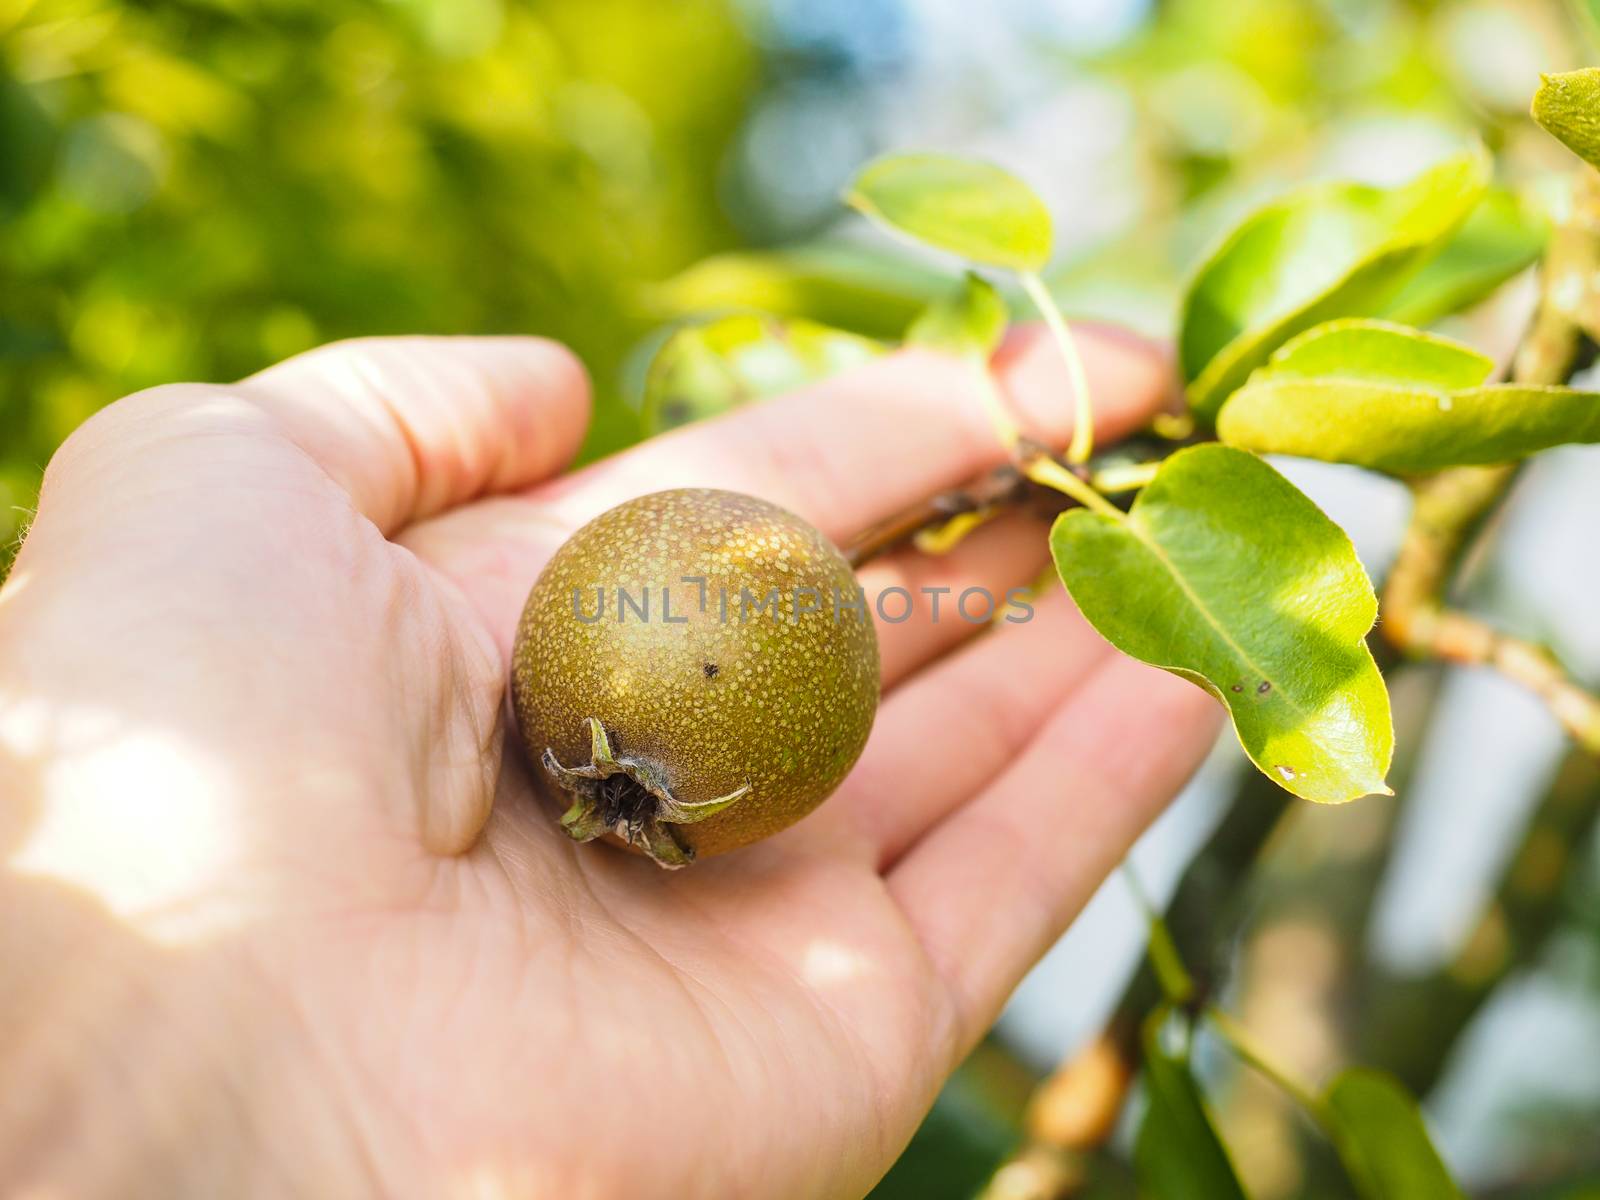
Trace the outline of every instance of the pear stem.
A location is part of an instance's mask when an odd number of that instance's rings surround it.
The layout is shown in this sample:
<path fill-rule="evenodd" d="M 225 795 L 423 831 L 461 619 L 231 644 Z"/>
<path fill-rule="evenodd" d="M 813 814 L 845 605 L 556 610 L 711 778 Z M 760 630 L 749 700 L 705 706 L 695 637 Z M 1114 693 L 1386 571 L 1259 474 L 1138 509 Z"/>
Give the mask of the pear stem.
<path fill-rule="evenodd" d="M 1077 501 L 1085 507 L 1102 515 L 1120 519 L 1124 514 L 1070 470 L 1048 455 L 1041 453 L 1027 459 L 1021 464 L 1023 472 L 1033 482 L 1055 489 Z"/>

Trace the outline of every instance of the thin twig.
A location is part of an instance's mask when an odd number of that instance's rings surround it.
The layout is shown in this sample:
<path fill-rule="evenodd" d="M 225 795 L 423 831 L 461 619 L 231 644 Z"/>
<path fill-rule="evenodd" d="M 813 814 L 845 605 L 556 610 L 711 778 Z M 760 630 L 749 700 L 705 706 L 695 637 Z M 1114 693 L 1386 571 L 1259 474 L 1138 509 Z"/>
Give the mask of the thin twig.
<path fill-rule="evenodd" d="M 1553 653 L 1534 642 L 1504 634 L 1484 622 L 1457 610 L 1443 609 L 1433 616 L 1428 644 L 1430 655 L 1456 664 L 1489 666 L 1538 695 L 1579 746 L 1600 757 L 1600 696 L 1577 683 Z"/>
<path fill-rule="evenodd" d="M 852 567 L 858 567 L 909 542 L 920 532 L 943 524 L 962 514 L 989 513 L 1002 509 L 1021 508 L 1050 494 L 1025 478 L 1015 464 L 1009 463 L 990 470 L 971 484 L 935 495 L 863 531 L 844 548 L 844 555 Z"/>
<path fill-rule="evenodd" d="M 1070 468 L 1046 453 L 1036 453 L 1023 459 L 1019 467 L 1031 481 L 1058 491 L 1080 505 L 1105 516 L 1121 517 L 1120 511 Z"/>
<path fill-rule="evenodd" d="M 1600 173 L 1585 168 L 1574 177 L 1570 209 L 1553 231 L 1544 261 L 1539 308 L 1514 362 L 1513 376 L 1527 383 L 1559 384 L 1567 379 L 1581 334 L 1600 342 L 1600 289 L 1595 286 L 1596 273 L 1600 273 Z"/>
<path fill-rule="evenodd" d="M 1411 657 L 1494 668 L 1540 697 L 1576 742 L 1589 752 L 1600 756 L 1600 696 L 1578 684 L 1551 651 L 1528 640 L 1502 632 L 1483 619 L 1445 604 L 1444 595 L 1470 539 L 1503 495 L 1516 474 L 1511 466 L 1448 470 L 1414 485 L 1414 511 L 1397 561 L 1385 589 L 1382 632 L 1393 645 Z"/>
<path fill-rule="evenodd" d="M 1160 462 L 1192 441 L 1176 442 L 1152 436 L 1128 439 L 1084 467 L 1073 468 L 1038 443 L 1025 437 L 1020 439 L 1010 462 L 993 468 L 969 484 L 937 494 L 861 532 L 844 547 L 844 555 L 854 568 L 907 544 L 923 531 L 937 528 L 964 514 L 992 515 L 1017 509 L 1046 519 L 1079 504 L 1056 488 L 1027 477 L 1024 472 L 1032 468 L 1036 473 L 1045 458 L 1085 483 L 1096 473 L 1110 470 L 1139 472 L 1147 477 Z M 1133 500 L 1131 493 L 1107 501 L 1108 506 L 1120 510 Z"/>

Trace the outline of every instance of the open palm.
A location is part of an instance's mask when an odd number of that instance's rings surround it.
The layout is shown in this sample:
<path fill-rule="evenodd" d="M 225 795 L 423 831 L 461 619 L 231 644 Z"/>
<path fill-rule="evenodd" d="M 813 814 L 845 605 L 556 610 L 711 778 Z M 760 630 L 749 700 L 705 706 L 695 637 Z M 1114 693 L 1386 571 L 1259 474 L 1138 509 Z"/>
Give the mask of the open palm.
<path fill-rule="evenodd" d="M 957 370 L 930 354 L 898 354 L 826 384 L 675 433 L 562 477 L 588 418 L 583 377 L 561 349 L 532 339 L 400 340 L 330 346 L 233 387 L 169 387 L 126 400 L 88 423 L 53 462 L 37 522 L 0 601 L 0 759 L 8 773 L 6 904 L 36 916 L 0 950 L 91 965 L 106 995 L 157 994 L 160 1004 L 108 1003 L 79 1013 L 79 1040 L 120 1049 L 81 1055 L 41 1016 L 19 1036 L 21 1061 L 49 1085 L 0 1104 L 0 1191 L 237 1194 L 247 1178 L 268 1194 L 806 1198 L 862 1195 L 901 1149 L 944 1078 L 1211 742 L 1216 708 L 1199 690 L 1113 654 L 1054 590 L 1031 621 L 980 635 L 949 611 L 964 587 L 1001 591 L 1033 579 L 1047 560 L 1043 526 L 1018 515 L 992 523 L 941 559 L 895 552 L 862 570 L 864 587 L 950 588 L 937 621 L 925 592 L 911 621 L 879 625 L 885 697 L 865 755 L 839 794 L 789 832 L 676 874 L 607 847 L 569 843 L 502 730 L 507 655 L 522 599 L 546 558 L 579 524 L 630 495 L 689 484 L 736 488 L 786 505 L 838 540 L 998 461 L 1001 453 Z M 1102 437 L 1142 424 L 1166 387 L 1161 359 L 1128 337 L 1084 332 Z M 1060 444 L 1071 413 L 1050 349 L 1023 335 L 1003 351 L 996 372 L 1031 433 Z M 33 995 L 65 1005 L 86 971 L 41 970 Z M 66 1132 L 99 1150 L 62 1158 L 47 1152 Z"/>

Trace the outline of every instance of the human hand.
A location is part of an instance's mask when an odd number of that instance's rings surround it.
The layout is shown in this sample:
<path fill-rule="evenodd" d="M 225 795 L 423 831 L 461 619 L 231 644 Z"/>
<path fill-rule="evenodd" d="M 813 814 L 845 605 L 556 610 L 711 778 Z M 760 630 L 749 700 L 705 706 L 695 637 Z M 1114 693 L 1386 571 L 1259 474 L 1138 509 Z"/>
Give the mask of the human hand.
<path fill-rule="evenodd" d="M 586 385 L 566 352 L 537 339 L 401 340 L 332 345 L 236 385 L 164 387 L 120 402 L 87 423 L 52 461 L 36 522 L 0 599 L 0 902 L 0 1192 L 21 1194 L 813 1198 L 863 1194 L 895 1158 L 947 1075 L 1211 743 L 1219 713 L 1200 690 L 1111 652 L 1054 589 L 1030 621 L 977 636 L 965 621 L 929 619 L 925 594 L 912 620 L 879 628 L 885 694 L 867 751 L 839 793 L 801 824 L 762 844 L 670 874 L 619 850 L 569 843 L 502 734 L 507 654 L 523 598 L 546 558 L 581 523 L 627 497 L 672 486 L 713 485 L 762 495 L 803 515 L 837 541 L 1003 457 L 960 372 L 926 352 L 902 352 L 819 386 L 674 433 L 562 477 L 587 421 Z M 1006 589 L 1033 579 L 1048 557 L 1042 524 L 1012 515 L 937 560 L 898 551 L 863 568 L 862 585 Z M 1159 357 L 1131 338 L 1081 329 L 1103 439 L 1135 429 L 1156 409 L 1170 376 Z M 1055 351 L 1026 334 L 1007 344 L 996 371 L 1029 431 L 1059 446 L 1071 428 Z"/>

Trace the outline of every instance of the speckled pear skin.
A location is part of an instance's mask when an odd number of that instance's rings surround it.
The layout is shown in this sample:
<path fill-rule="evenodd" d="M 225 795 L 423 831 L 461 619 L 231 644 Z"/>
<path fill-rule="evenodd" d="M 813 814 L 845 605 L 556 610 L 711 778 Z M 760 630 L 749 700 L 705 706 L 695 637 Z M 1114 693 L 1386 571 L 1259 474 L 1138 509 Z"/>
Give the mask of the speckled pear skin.
<path fill-rule="evenodd" d="M 841 553 L 809 524 L 776 505 L 745 495 L 708 488 L 653 493 L 618 505 L 579 529 L 552 557 L 527 598 L 513 650 L 511 694 L 522 743 L 546 790 L 568 803 L 561 777 L 594 760 L 590 718 L 598 719 L 616 757 L 634 760 L 682 806 L 707 805 L 747 787 L 750 791 L 712 817 L 665 826 L 688 860 L 720 854 L 764 838 L 800 820 L 839 786 L 865 746 L 879 698 L 879 662 L 873 622 L 859 601 L 859 586 Z M 618 824 L 603 831 L 641 850 L 648 839 Z M 618 603 L 619 588 L 639 604 L 649 588 L 648 620 Z M 774 588 L 780 595 L 777 610 L 757 608 Z"/>

